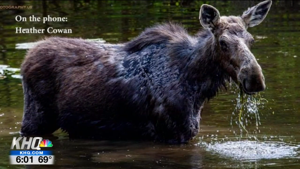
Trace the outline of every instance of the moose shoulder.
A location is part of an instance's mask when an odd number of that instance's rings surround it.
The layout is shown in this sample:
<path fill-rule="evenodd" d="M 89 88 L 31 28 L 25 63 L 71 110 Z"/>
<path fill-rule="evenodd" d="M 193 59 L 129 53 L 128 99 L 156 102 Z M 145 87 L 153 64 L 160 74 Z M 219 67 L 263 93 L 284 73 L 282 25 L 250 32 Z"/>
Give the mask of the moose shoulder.
<path fill-rule="evenodd" d="M 23 121 L 21 131 L 23 135 L 39 135 L 50 134 L 59 128 L 69 133 L 70 137 L 110 139 L 149 139 L 174 143 L 183 143 L 188 141 L 198 133 L 201 109 L 205 100 L 214 97 L 220 88 L 231 78 L 236 82 L 245 93 L 252 94 L 265 89 L 264 77 L 261 69 L 254 56 L 249 49 L 254 40 L 247 28 L 260 24 L 266 16 L 273 2 L 269 0 L 260 3 L 244 12 L 241 16 L 220 16 L 219 11 L 210 5 L 202 5 L 200 9 L 200 23 L 204 28 L 195 36 L 190 36 L 185 29 L 179 25 L 170 23 L 156 26 L 147 29 L 130 42 L 123 44 L 98 44 L 80 39 L 60 38 L 49 38 L 41 42 L 28 52 L 21 68 L 25 103 Z"/>

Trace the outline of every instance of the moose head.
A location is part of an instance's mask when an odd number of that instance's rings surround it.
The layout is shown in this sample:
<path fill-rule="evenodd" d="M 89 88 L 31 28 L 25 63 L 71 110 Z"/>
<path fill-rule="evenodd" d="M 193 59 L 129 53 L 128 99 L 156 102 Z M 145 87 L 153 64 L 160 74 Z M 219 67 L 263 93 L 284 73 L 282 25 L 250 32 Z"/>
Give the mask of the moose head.
<path fill-rule="evenodd" d="M 265 80 L 263 75 L 262 70 L 255 57 L 250 50 L 251 45 L 254 43 L 254 39 L 250 33 L 246 30 L 250 27 L 253 27 L 260 24 L 265 18 L 271 6 L 272 2 L 271 0 L 267 0 L 256 5 L 252 7 L 247 10 L 240 16 L 221 16 L 218 10 L 212 6 L 205 4 L 201 6 L 200 11 L 199 19 L 201 24 L 204 28 L 209 30 L 213 33 L 215 38 L 214 41 L 218 54 L 218 59 L 220 63 L 223 68 L 227 73 L 240 87 L 246 94 L 253 94 L 257 92 L 261 91 L 265 89 Z"/>

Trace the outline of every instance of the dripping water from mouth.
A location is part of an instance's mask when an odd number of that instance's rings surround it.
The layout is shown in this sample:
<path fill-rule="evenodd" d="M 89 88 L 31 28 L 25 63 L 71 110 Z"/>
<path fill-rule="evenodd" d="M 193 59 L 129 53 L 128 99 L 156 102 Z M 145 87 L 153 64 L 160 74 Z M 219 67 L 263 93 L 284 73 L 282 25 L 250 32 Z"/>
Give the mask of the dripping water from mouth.
<path fill-rule="evenodd" d="M 260 132 L 259 131 L 259 126 L 261 125 L 260 118 L 260 114 L 259 109 L 264 107 L 266 103 L 268 103 L 267 99 L 263 98 L 260 93 L 257 93 L 253 95 L 246 95 L 244 91 L 240 88 L 239 87 L 239 92 L 235 92 L 239 94 L 238 95 L 236 101 L 236 105 L 231 117 L 230 124 L 232 127 L 234 123 L 239 126 L 240 132 L 240 136 L 242 139 L 244 132 L 248 138 L 257 138 L 254 136 L 249 134 L 248 129 L 247 131 L 247 126 L 250 126 L 253 122 L 255 119 L 255 126 L 256 130 L 254 133 Z"/>

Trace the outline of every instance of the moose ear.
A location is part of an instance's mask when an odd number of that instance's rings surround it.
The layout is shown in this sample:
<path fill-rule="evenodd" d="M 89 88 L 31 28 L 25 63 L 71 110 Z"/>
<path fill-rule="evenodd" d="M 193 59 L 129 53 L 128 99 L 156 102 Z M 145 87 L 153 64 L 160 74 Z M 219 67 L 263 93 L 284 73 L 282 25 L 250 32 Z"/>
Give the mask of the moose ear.
<path fill-rule="evenodd" d="M 268 1 L 264 1 L 258 4 L 257 5 L 250 8 L 243 13 L 242 18 L 246 24 L 247 27 L 253 27 L 260 24 L 265 18 L 267 15 L 269 11 L 272 4 L 272 0 L 266 0 Z"/>
<path fill-rule="evenodd" d="M 199 19 L 202 26 L 206 29 L 213 29 L 218 23 L 220 19 L 220 14 L 218 10 L 212 6 L 205 4 L 203 4 L 200 9 L 199 15 Z"/>

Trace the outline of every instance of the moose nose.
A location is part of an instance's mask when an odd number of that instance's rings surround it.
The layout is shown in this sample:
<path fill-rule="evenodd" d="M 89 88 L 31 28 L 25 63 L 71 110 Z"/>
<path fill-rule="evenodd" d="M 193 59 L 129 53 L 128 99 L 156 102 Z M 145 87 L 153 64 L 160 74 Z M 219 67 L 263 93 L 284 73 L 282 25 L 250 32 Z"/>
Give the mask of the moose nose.
<path fill-rule="evenodd" d="M 245 88 L 246 92 L 250 93 L 259 92 L 265 90 L 266 87 L 264 77 L 263 75 L 251 75 L 250 77 L 245 79 L 243 82 L 244 90 Z"/>

